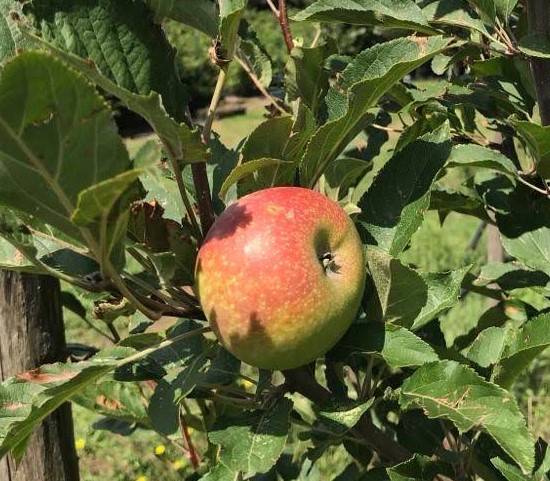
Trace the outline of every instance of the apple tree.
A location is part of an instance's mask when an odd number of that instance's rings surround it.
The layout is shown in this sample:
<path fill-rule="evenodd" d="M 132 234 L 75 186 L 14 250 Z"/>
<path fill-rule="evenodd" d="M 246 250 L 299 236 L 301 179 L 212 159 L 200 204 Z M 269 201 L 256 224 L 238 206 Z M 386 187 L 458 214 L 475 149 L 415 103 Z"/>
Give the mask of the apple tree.
<path fill-rule="evenodd" d="M 0 384 L 0 457 L 9 453 L 21 461 L 31 432 L 47 416 L 69 400 L 113 420 L 156 431 L 186 452 L 193 467 L 188 480 L 304 479 L 335 445 L 345 449 L 348 464 L 337 467 L 338 480 L 545 480 L 550 469 L 550 453 L 543 439 L 533 439 L 513 391 L 516 380 L 550 344 L 550 21 L 550 3 L 536 0 L 315 0 L 290 12 L 284 0 L 267 1 L 288 51 L 284 68 L 279 73 L 246 17 L 247 0 L 76 0 L 0 0 L 0 268 L 55 276 L 72 289 L 65 306 L 110 328 L 113 346 L 20 374 Z M 239 198 L 277 185 L 310 188 L 339 203 L 357 228 L 365 251 L 366 287 L 352 325 L 336 344 L 313 363 L 283 371 L 260 369 L 240 361 L 214 338 L 194 288 L 196 256 L 215 220 Z M 448 272 L 429 272 L 406 262 L 405 253 L 429 210 L 438 212 L 444 230 L 449 213 L 473 217 L 499 234 L 505 253 L 503 262 L 476 263 Z M 179 79 L 174 50 L 162 26 L 167 18 L 213 38 L 209 55 L 219 74 L 205 118 L 199 121 L 188 112 L 189 90 Z M 235 147 L 224 145 L 212 126 L 228 75 L 240 68 L 249 76 L 268 106 L 266 119 Z M 115 100 L 147 121 L 155 135 L 131 155 L 118 133 L 108 99 Z M 475 293 L 491 301 L 479 319 L 464 319 L 472 329 L 455 339 L 445 339 L 440 324 L 447 311 Z M 331 36 L 335 24 L 374 32 L 372 46 L 350 55 L 339 52 L 339 39 Z M 292 37 L 295 21 L 312 25 L 312 38 Z M 421 69 L 437 79 L 420 88 L 409 80 Z M 239 282 L 280 282 L 259 276 Z M 238 293 L 224 302 L 239 303 Z"/>

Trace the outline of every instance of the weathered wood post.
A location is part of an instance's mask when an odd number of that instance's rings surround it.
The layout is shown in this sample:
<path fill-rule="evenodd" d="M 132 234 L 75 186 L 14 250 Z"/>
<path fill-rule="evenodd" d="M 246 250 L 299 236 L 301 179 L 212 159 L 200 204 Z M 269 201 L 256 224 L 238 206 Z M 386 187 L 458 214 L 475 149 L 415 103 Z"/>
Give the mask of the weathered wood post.
<path fill-rule="evenodd" d="M 36 368 L 42 364 L 64 360 L 67 356 L 60 298 L 60 288 L 58 280 L 48 276 L 33 275 L 7 271 L 0 271 L 0 381 L 19 373 Z M 74 443 L 73 423 L 70 405 L 65 404 L 43 422 L 39 429 L 31 437 L 26 455 L 17 469 L 11 456 L 0 461 L 0 481 L 79 481 L 78 463 Z"/>

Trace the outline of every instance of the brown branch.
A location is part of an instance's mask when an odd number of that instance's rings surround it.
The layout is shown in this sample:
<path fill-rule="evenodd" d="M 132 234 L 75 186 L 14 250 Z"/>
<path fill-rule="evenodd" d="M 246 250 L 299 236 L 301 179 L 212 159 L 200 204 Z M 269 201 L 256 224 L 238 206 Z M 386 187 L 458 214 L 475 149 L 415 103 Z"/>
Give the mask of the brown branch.
<path fill-rule="evenodd" d="M 234 58 L 239 64 L 247 74 L 256 87 L 265 98 L 270 101 L 273 106 L 283 115 L 288 114 L 279 104 L 276 98 L 274 98 L 264 86 L 254 72 L 247 63 L 245 59 L 241 57 L 240 53 L 237 53 Z"/>
<path fill-rule="evenodd" d="M 191 167 L 194 185 L 195 185 L 199 215 L 203 233 L 203 237 L 205 237 L 214 222 L 215 218 L 212 204 L 210 187 L 207 174 L 206 163 L 194 163 Z"/>
<path fill-rule="evenodd" d="M 364 414 L 359 421 L 351 431 L 357 438 L 363 441 L 370 447 L 379 454 L 380 457 L 394 464 L 404 462 L 412 456 L 407 449 L 403 447 L 374 425 L 371 420 L 368 414 Z M 292 390 L 301 394 L 318 405 L 329 404 L 334 398 L 333 394 L 316 381 L 313 374 L 305 367 L 296 369 L 284 371 L 287 386 Z"/>
<path fill-rule="evenodd" d="M 550 125 L 550 59 L 544 58 L 530 57 L 531 70 L 534 80 L 542 125 Z M 536 34 L 541 36 L 548 41 L 550 41 L 550 5 L 548 1 L 540 0 L 525 0 L 528 18 L 528 28 L 529 34 Z"/>
<path fill-rule="evenodd" d="M 294 43 L 292 37 L 288 20 L 286 0 L 279 0 L 278 5 L 278 15 L 275 16 L 278 20 L 284 39 L 286 45 L 289 53 L 291 52 L 294 47 Z"/>
<path fill-rule="evenodd" d="M 184 415 L 180 407 L 179 416 L 179 422 L 180 430 L 182 434 L 185 445 L 188 451 L 188 456 L 194 470 L 197 471 L 199 467 L 200 463 L 200 457 L 192 441 Z"/>
<path fill-rule="evenodd" d="M 199 308 L 185 307 L 177 307 L 168 305 L 162 302 L 155 301 L 155 300 L 145 296 L 137 295 L 141 303 L 155 310 L 161 316 L 165 316 L 184 317 L 189 319 L 204 320 L 206 319 L 204 314 Z"/>

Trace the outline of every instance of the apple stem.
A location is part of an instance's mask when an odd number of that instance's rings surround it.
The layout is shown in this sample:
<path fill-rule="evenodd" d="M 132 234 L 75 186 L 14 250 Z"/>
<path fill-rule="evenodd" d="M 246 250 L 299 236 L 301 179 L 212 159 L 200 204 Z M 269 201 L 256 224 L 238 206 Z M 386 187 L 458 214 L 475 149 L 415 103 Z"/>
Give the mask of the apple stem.
<path fill-rule="evenodd" d="M 368 412 L 363 415 L 355 426 L 351 431 L 355 436 L 366 443 L 384 459 L 395 464 L 403 462 L 411 458 L 411 453 L 406 449 L 373 424 Z M 327 389 L 319 384 L 316 380 L 313 373 L 306 367 L 300 368 L 283 371 L 287 387 L 293 392 L 297 392 L 318 405 L 326 405 L 331 403 L 335 396 Z"/>

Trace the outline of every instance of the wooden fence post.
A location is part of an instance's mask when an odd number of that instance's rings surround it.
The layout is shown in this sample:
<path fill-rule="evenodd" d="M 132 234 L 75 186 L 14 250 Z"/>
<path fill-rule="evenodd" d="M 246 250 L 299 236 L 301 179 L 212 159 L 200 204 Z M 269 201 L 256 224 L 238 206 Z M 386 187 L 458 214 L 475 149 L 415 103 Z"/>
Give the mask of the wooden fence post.
<path fill-rule="evenodd" d="M 65 360 L 67 356 L 60 298 L 60 288 L 58 280 L 48 276 L 31 275 L 8 271 L 0 271 L 0 381 L 19 373 L 36 368 L 42 364 Z M 27 452 L 17 469 L 10 455 L 0 461 L 0 481 L 79 481 L 78 463 L 74 443 L 73 423 L 70 405 L 67 403 L 46 419 L 30 439 Z"/>

